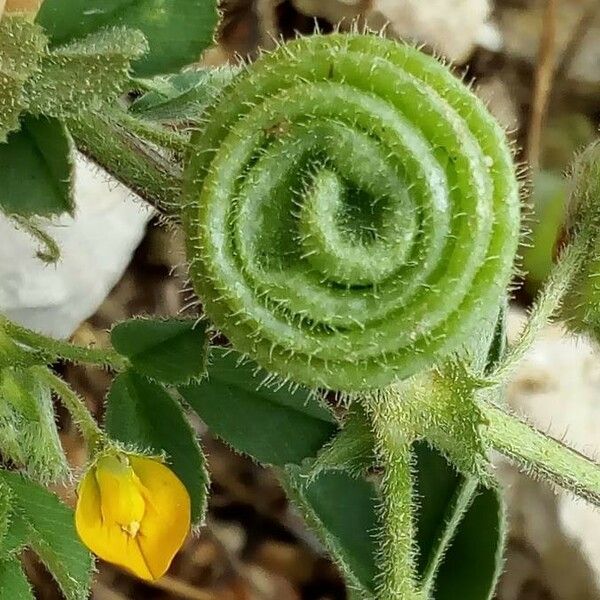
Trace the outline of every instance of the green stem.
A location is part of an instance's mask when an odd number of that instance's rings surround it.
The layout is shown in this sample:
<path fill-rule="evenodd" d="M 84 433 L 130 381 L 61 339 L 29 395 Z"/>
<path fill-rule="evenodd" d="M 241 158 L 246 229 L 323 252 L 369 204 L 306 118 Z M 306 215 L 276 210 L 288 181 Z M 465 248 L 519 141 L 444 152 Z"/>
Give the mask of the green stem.
<path fill-rule="evenodd" d="M 125 370 L 128 363 L 126 359 L 113 350 L 107 349 L 88 348 L 76 345 L 60 340 L 53 339 L 16 324 L 0 315 L 0 329 L 4 330 L 10 338 L 19 343 L 30 347 L 34 351 L 42 355 L 48 361 L 61 360 L 107 366 L 117 371 Z"/>
<path fill-rule="evenodd" d="M 381 533 L 380 552 L 381 576 L 378 583 L 377 598 L 381 600 L 415 600 L 423 598 L 416 586 L 415 539 L 413 516 L 414 506 L 411 463 L 412 459 L 411 447 L 414 440 L 413 432 L 406 430 L 406 420 L 401 416 L 402 406 L 400 395 L 390 388 L 371 394 L 366 400 L 365 405 L 369 414 L 375 439 L 375 446 L 378 462 L 384 471 L 381 487 L 382 491 L 382 511 L 383 529 Z"/>
<path fill-rule="evenodd" d="M 595 505 L 600 506 L 600 465 L 539 431 L 495 405 L 482 401 L 480 407 L 488 422 L 487 426 L 482 427 L 482 433 L 488 446 L 498 451 L 514 461 L 524 473 L 548 480 Z"/>
<path fill-rule="evenodd" d="M 182 181 L 182 171 L 180 166 L 169 159 L 166 153 L 151 146 L 138 136 L 127 130 L 125 126 L 106 116 L 94 115 L 87 115 L 85 119 L 68 121 L 69 128 L 80 150 L 104 168 L 125 185 L 166 216 L 178 217 L 179 213 L 179 205 L 176 200 L 180 196 Z"/>
<path fill-rule="evenodd" d="M 9 366 L 15 368 L 26 368 L 38 364 L 42 364 L 45 362 L 38 354 L 28 351 L 20 346 L 6 331 L 2 326 L 1 316 L 0 318 L 0 369 Z"/>
<path fill-rule="evenodd" d="M 505 356 L 498 364 L 497 368 L 489 374 L 489 379 L 499 382 L 505 382 L 534 343 L 541 331 L 555 315 L 559 309 L 566 294 L 569 290 L 574 279 L 580 270 L 583 262 L 589 254 L 587 250 L 590 242 L 590 234 L 586 231 L 581 231 L 568 246 L 566 246 L 559 257 L 555 266 L 533 306 L 530 313 L 529 318 L 517 342 L 509 348 Z"/>
<path fill-rule="evenodd" d="M 189 140 L 187 136 L 154 123 L 143 119 L 134 117 L 125 111 L 116 109 L 110 112 L 110 117 L 114 123 L 125 129 L 131 133 L 156 145 L 161 148 L 172 150 L 182 158 L 185 154 L 189 146 Z"/>
<path fill-rule="evenodd" d="M 60 398 L 62 402 L 69 412 L 80 431 L 86 443 L 88 449 L 91 453 L 103 444 L 104 434 L 98 425 L 82 399 L 59 377 L 53 373 L 46 367 L 33 367 L 40 379 L 45 380 L 48 385 Z"/>

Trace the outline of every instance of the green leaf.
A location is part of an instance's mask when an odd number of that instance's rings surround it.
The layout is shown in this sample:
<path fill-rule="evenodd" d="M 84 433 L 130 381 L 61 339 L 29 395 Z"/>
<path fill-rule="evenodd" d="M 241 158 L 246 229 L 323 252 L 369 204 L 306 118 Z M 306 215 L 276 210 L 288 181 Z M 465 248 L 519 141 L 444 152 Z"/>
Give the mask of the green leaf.
<path fill-rule="evenodd" d="M 109 435 L 125 444 L 143 450 L 150 450 L 156 454 L 166 453 L 169 465 L 187 488 L 192 501 L 192 521 L 197 523 L 202 520 L 206 509 L 208 478 L 204 456 L 200 448 L 195 435 L 180 406 L 162 386 L 147 380 L 133 372 L 125 372 L 115 379 L 109 393 L 106 416 L 106 430 Z"/>
<path fill-rule="evenodd" d="M 461 598 L 468 600 L 482 600 L 492 597 L 502 563 L 502 554 L 504 546 L 504 524 L 498 492 L 477 485 L 476 480 L 464 477 L 455 471 L 443 457 L 423 443 L 414 445 L 416 459 L 415 486 L 416 502 L 420 508 L 417 515 L 418 572 L 426 588 L 435 590 L 433 597 L 437 600 L 449 600 L 455 598 L 457 590 L 461 590 Z M 463 567 L 458 569 L 456 563 L 460 563 Z"/>
<path fill-rule="evenodd" d="M 116 325 L 111 332 L 111 338 L 114 348 L 120 353 L 130 359 L 132 367 L 138 372 L 154 380 L 174 385 L 187 383 L 191 380 L 199 378 L 205 373 L 207 349 L 207 341 L 205 323 L 192 319 L 168 319 L 162 320 L 140 319 L 132 319 Z"/>
<path fill-rule="evenodd" d="M 255 364 L 250 362 L 240 364 L 241 357 L 237 353 L 220 348 L 213 348 L 207 378 L 196 384 L 179 387 L 180 394 L 198 414 L 213 432 L 237 450 L 250 455 L 260 462 L 276 465 L 298 464 L 308 457 L 314 457 L 320 449 L 336 432 L 337 426 L 329 412 L 317 403 L 306 389 L 300 388 L 292 391 L 285 386 L 277 389 L 262 383 Z"/>
<path fill-rule="evenodd" d="M 33 215 L 50 216 L 73 211 L 72 186 L 73 165 L 72 160 L 72 141 L 64 126 L 56 119 L 27 117 L 22 122 L 21 131 L 10 133 L 7 144 L 0 144 L 0 209 L 7 214 L 14 214 L 27 217 Z"/>
<path fill-rule="evenodd" d="M 18 531 L 26 537 L 26 545 L 36 553 L 55 578 L 67 600 L 85 600 L 88 596 L 93 562 L 91 556 L 79 540 L 75 531 L 73 511 L 59 501 L 57 497 L 38 485 L 13 472 L 0 471 L 0 480 L 7 484 L 14 496 L 13 520 Z"/>
<path fill-rule="evenodd" d="M 0 71 L 7 73 L 12 73 L 23 79 L 27 78 L 36 68 L 46 45 L 47 40 L 41 27 L 33 23 L 29 19 L 18 16 L 5 16 L 0 22 Z"/>
<path fill-rule="evenodd" d="M 108 26 L 124 26 L 142 31 L 149 42 L 150 52 L 136 64 L 136 72 L 141 76 L 170 72 L 199 59 L 201 52 L 211 44 L 217 20 L 217 0 L 45 0 L 36 20 L 44 26 L 54 43 L 63 44 Z"/>
<path fill-rule="evenodd" d="M 7 553 L 7 536 L 10 525 L 10 521 L 12 510 L 12 501 L 13 499 L 11 490 L 7 485 L 0 481 L 0 556 L 5 556 Z"/>
<path fill-rule="evenodd" d="M 14 499 L 14 495 L 10 487 L 0 477 L 0 556 L 4 557 L 13 556 L 19 553 L 27 545 L 28 534 L 26 525 L 23 519 L 19 516 L 15 514 Z"/>
<path fill-rule="evenodd" d="M 119 27 L 100 31 L 85 38 L 55 49 L 42 60 L 39 70 L 26 82 L 24 90 L 28 105 L 28 113 L 65 118 L 76 117 L 87 111 L 97 111 L 116 99 L 127 87 L 129 79 L 130 62 L 144 53 L 147 48 L 146 41 L 140 32 Z"/>
<path fill-rule="evenodd" d="M 363 479 L 358 479 L 341 471 L 323 472 L 313 479 L 309 479 L 302 468 L 290 466 L 285 470 L 284 484 L 291 497 L 299 506 L 308 522 L 316 529 L 328 549 L 344 567 L 344 571 L 351 576 L 351 582 L 372 593 L 375 588 L 374 580 L 377 573 L 376 556 L 376 535 L 380 524 L 377 514 L 379 499 L 374 485 Z"/>
<path fill-rule="evenodd" d="M 19 129 L 19 118 L 25 107 L 23 92 L 23 81 L 13 75 L 4 73 L 0 71 L 0 144 L 6 143 L 9 132 Z"/>
<path fill-rule="evenodd" d="M 21 17 L 5 17 L 0 20 L 0 143 L 6 142 L 8 132 L 19 129 L 19 117 L 26 107 L 26 103 L 23 91 L 23 86 L 28 77 L 34 72 L 45 48 L 46 40 L 40 27 Z"/>
<path fill-rule="evenodd" d="M 417 515 L 416 526 L 418 549 L 418 571 L 422 577 L 430 566 L 430 561 L 436 554 L 438 544 L 445 530 L 446 520 L 452 516 L 452 508 L 463 479 L 447 462 L 440 454 L 430 448 L 424 443 L 417 443 L 414 448 L 416 458 L 414 490 L 416 501 L 420 508 Z"/>
<path fill-rule="evenodd" d="M 344 421 L 343 429 L 329 442 L 322 448 L 312 466 L 312 472 L 313 476 L 323 471 L 334 470 L 342 470 L 357 476 L 367 472 L 375 462 L 374 449 L 374 438 L 367 418 L 361 406 L 357 403 L 351 407 Z"/>
<path fill-rule="evenodd" d="M 417 568 L 420 580 L 429 589 L 437 589 L 441 595 L 432 594 L 436 600 L 449 600 L 456 597 L 456 591 L 465 588 L 469 600 L 480 600 L 488 597 L 495 588 L 502 561 L 504 538 L 504 523 L 497 492 L 478 487 L 475 481 L 459 475 L 440 454 L 422 442 L 413 447 L 415 462 L 414 472 L 415 516 L 417 551 Z M 377 569 L 376 547 L 373 540 L 378 524 L 378 502 L 372 486 L 363 479 L 354 479 L 350 474 L 339 471 L 320 472 L 315 476 L 313 470 L 287 467 L 284 482 L 293 500 L 298 504 L 308 521 L 320 534 L 328 548 L 342 565 L 349 579 L 368 592 L 374 592 Z M 467 561 L 461 570 L 456 568 L 453 563 L 462 561 L 461 556 L 467 556 L 465 547 L 469 547 L 468 556 L 478 554 L 473 560 L 480 570 L 474 575 Z"/>
<path fill-rule="evenodd" d="M 506 300 L 501 306 L 499 312 L 492 340 L 489 347 L 486 359 L 485 370 L 487 372 L 491 372 L 500 361 L 506 352 L 507 340 L 506 322 L 507 318 L 508 304 Z"/>
<path fill-rule="evenodd" d="M 21 552 L 28 544 L 29 534 L 28 525 L 21 516 L 12 510 L 9 516 L 8 526 L 2 549 L 3 555 L 15 555 Z"/>
<path fill-rule="evenodd" d="M 438 572 L 434 585 L 436 600 L 455 600 L 459 589 L 461 600 L 489 600 L 493 598 L 499 576 L 502 570 L 505 535 L 504 511 L 497 490 L 482 489 L 479 493 L 468 510 L 447 552 Z"/>
<path fill-rule="evenodd" d="M 5 459 L 10 459 L 16 466 L 23 467 L 32 478 L 43 483 L 65 479 L 70 472 L 58 435 L 50 387 L 37 376 L 35 369 L 0 369 L 0 439 L 2 439 L 2 452 Z"/>
<path fill-rule="evenodd" d="M 130 109 L 132 113 L 149 120 L 164 122 L 190 122 L 199 121 L 204 110 L 233 78 L 240 69 L 229 67 L 187 70 L 174 75 L 157 77 L 153 80 L 144 82 L 146 87 L 154 88 L 142 96 L 131 105 Z"/>
<path fill-rule="evenodd" d="M 15 557 L 10 559 L 0 560 L 0 589 L 4 598 L 15 600 L 34 600 L 33 592 L 29 583 L 26 578 L 20 563 Z"/>

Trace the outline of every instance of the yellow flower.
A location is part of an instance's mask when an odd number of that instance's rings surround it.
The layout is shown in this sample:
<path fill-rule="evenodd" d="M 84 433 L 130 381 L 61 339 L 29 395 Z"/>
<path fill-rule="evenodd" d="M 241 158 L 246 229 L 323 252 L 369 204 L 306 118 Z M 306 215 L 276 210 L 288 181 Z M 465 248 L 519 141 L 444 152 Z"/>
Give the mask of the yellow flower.
<path fill-rule="evenodd" d="M 158 460 L 136 455 L 117 453 L 102 456 L 88 471 L 80 484 L 75 515 L 77 531 L 84 544 L 101 559 L 119 565 L 145 580 L 157 580 L 167 571 L 175 555 L 183 544 L 190 529 L 190 497 L 185 487 L 172 471 Z"/>

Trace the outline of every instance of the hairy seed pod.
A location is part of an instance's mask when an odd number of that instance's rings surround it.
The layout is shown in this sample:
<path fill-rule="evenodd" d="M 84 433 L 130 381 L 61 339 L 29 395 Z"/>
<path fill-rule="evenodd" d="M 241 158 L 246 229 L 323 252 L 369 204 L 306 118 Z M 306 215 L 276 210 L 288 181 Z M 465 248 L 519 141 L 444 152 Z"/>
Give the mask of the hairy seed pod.
<path fill-rule="evenodd" d="M 261 58 L 231 83 L 207 112 L 205 127 L 193 136 L 184 200 L 191 277 L 208 315 L 239 350 L 248 354 L 266 369 L 297 382 L 349 391 L 380 387 L 398 378 L 405 378 L 461 348 L 477 335 L 479 326 L 496 316 L 499 302 L 510 278 L 519 235 L 519 196 L 512 156 L 503 131 L 476 97 L 439 62 L 412 47 L 372 36 L 338 34 L 298 39 Z"/>

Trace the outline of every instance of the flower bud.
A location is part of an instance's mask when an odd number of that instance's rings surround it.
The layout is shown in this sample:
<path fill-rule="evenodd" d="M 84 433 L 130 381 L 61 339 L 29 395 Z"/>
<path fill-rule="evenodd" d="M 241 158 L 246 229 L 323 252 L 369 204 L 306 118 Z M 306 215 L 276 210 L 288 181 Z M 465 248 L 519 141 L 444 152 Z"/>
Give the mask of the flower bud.
<path fill-rule="evenodd" d="M 573 282 L 567 295 L 560 315 L 575 332 L 587 332 L 597 339 L 600 339 L 600 139 L 589 146 L 578 156 L 573 165 L 571 177 L 571 190 L 565 226 L 560 242 L 561 244 L 574 243 L 576 236 L 582 236 L 585 243 L 585 254 L 580 268 L 573 278 Z"/>
<path fill-rule="evenodd" d="M 37 377 L 34 369 L 5 368 L 0 370 L 0 452 L 6 459 L 10 459 L 15 465 L 24 469 L 35 479 L 46 482 L 59 480 L 68 476 L 69 470 L 60 442 L 55 421 L 51 392 L 47 385 Z"/>
<path fill-rule="evenodd" d="M 567 233 L 580 231 L 587 227 L 591 227 L 596 231 L 600 231 L 600 139 L 586 148 L 574 161 L 571 174 L 571 190 L 567 212 L 566 229 Z"/>
<path fill-rule="evenodd" d="M 189 494 L 184 486 L 172 471 L 159 460 L 139 455 L 113 451 L 102 455 L 92 464 L 80 484 L 75 516 L 78 534 L 86 546 L 100 558 L 124 568 L 145 580 L 157 580 L 167 571 L 173 558 L 184 542 L 190 530 L 191 507 Z"/>

